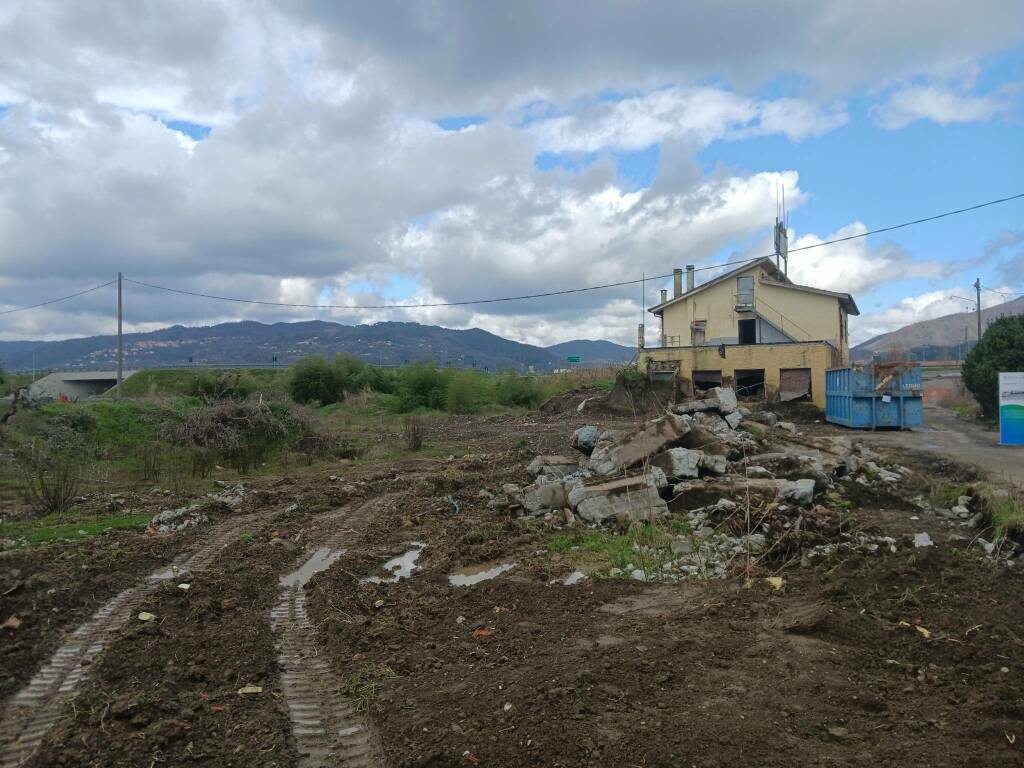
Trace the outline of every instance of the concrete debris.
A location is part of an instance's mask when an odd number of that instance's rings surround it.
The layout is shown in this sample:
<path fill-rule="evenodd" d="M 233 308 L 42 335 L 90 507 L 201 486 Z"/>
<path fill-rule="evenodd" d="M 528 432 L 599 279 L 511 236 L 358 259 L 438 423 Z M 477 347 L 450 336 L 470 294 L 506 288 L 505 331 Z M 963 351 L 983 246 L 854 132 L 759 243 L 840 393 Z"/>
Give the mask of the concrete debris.
<path fill-rule="evenodd" d="M 778 421 L 778 417 L 774 412 L 767 411 L 752 412 L 749 418 L 753 421 L 764 424 L 770 427 L 775 426 Z"/>
<path fill-rule="evenodd" d="M 561 481 L 554 481 L 525 487 L 522 493 L 522 504 L 525 509 L 532 514 L 542 514 L 554 509 L 562 509 L 568 506 L 568 495 L 565 483 Z"/>
<path fill-rule="evenodd" d="M 732 388 L 716 387 L 707 392 L 708 397 L 679 404 L 675 406 L 674 411 L 678 414 L 695 414 L 693 413 L 716 410 L 722 415 L 731 414 L 737 410 L 738 405 L 735 393 Z"/>
<path fill-rule="evenodd" d="M 576 516 L 589 523 L 600 524 L 613 520 L 632 521 L 645 521 L 668 514 L 668 507 L 660 495 L 652 477 L 648 474 L 636 474 L 618 478 L 578 483 L 568 492 L 568 501 Z"/>
<path fill-rule="evenodd" d="M 543 475 L 544 476 L 560 478 L 580 470 L 579 464 L 576 460 L 560 455 L 548 455 L 544 456 L 537 456 L 527 467 L 527 471 L 535 477 Z"/>
<path fill-rule="evenodd" d="M 724 416 L 724 418 L 730 428 L 735 430 L 739 425 L 743 418 L 742 414 L 737 411 L 735 411 Z"/>
<path fill-rule="evenodd" d="M 677 480 L 698 477 L 701 461 L 704 456 L 702 451 L 683 448 L 672 448 L 654 456 L 651 460 L 652 465 L 661 469 L 670 478 Z"/>
<path fill-rule="evenodd" d="M 784 430 L 792 434 L 797 434 L 798 431 L 795 423 L 779 421 L 774 424 L 774 428 Z"/>
<path fill-rule="evenodd" d="M 767 468 L 757 465 L 746 467 L 746 476 L 753 479 L 770 479 L 775 477 Z"/>
<path fill-rule="evenodd" d="M 932 546 L 933 542 L 930 536 L 927 532 L 914 534 L 913 541 L 915 548 L 920 548 Z"/>
<path fill-rule="evenodd" d="M 609 446 L 595 448 L 590 458 L 590 468 L 598 474 L 606 475 L 638 465 L 651 456 L 677 444 L 690 430 L 690 421 L 686 418 L 668 414 L 650 422 L 644 427 L 624 436 Z"/>
<path fill-rule="evenodd" d="M 778 497 L 779 501 L 788 501 L 803 506 L 808 506 L 813 503 L 815 488 L 815 481 L 811 479 L 799 479 L 794 481 L 784 480 L 778 481 L 780 482 Z"/>
<path fill-rule="evenodd" d="M 176 509 L 163 511 L 154 516 L 150 524 L 157 532 L 163 534 L 175 532 L 180 532 L 192 527 L 208 522 L 208 517 L 201 510 L 203 505 L 196 503 Z"/>
<path fill-rule="evenodd" d="M 572 447 L 584 454 L 588 456 L 592 453 L 598 441 L 601 437 L 601 432 L 599 428 L 591 425 L 587 425 L 579 428 L 574 433 L 571 442 Z"/>
<path fill-rule="evenodd" d="M 708 454 L 702 454 L 700 461 L 700 467 L 710 473 L 717 475 L 723 475 L 727 473 L 728 462 L 726 457 L 722 455 Z"/>

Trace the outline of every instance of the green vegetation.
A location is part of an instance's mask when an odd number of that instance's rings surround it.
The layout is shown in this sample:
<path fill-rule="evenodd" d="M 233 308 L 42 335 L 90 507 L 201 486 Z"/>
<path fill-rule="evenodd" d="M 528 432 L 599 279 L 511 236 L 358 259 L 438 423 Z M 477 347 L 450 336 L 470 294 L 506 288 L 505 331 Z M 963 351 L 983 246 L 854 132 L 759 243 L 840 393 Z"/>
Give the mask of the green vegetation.
<path fill-rule="evenodd" d="M 1000 540 L 1004 539 L 1009 535 L 1017 535 L 1024 534 L 1024 503 L 1008 495 L 1000 496 L 989 494 L 986 498 L 986 503 L 993 526 L 995 539 Z"/>
<path fill-rule="evenodd" d="M 554 553 L 564 553 L 574 561 L 584 564 L 588 562 L 596 566 L 598 572 L 606 572 L 612 568 L 621 569 L 623 577 L 628 577 L 630 568 L 639 569 L 648 575 L 660 572 L 664 564 L 676 558 L 671 549 L 676 534 L 689 535 L 688 525 L 671 522 L 667 526 L 645 523 L 634 525 L 624 532 L 614 532 L 602 530 L 579 532 L 571 535 L 559 534 L 548 540 L 547 551 Z"/>
<path fill-rule="evenodd" d="M 109 529 L 123 529 L 140 528 L 149 523 L 152 514 L 130 514 L 108 517 L 86 516 L 71 520 L 59 515 L 49 515 L 31 520 L 25 520 L 0 523 L 0 538 L 23 539 L 30 545 L 61 539 L 74 539 L 97 535 Z"/>
<path fill-rule="evenodd" d="M 990 324 L 979 343 L 969 352 L 962 369 L 963 383 L 978 401 L 985 416 L 991 420 L 998 417 L 998 372 L 1024 371 L 1024 316 L 1017 315 L 999 318 Z"/>
<path fill-rule="evenodd" d="M 10 373 L 0 370 L 0 397 L 14 394 L 18 390 L 26 387 L 31 383 L 32 377 L 31 373 Z"/>
<path fill-rule="evenodd" d="M 948 509 L 957 504 L 958 499 L 963 496 L 968 496 L 972 495 L 972 485 L 968 483 L 954 484 L 941 483 L 932 487 L 929 493 L 930 500 L 933 505 L 940 508 Z"/>
<path fill-rule="evenodd" d="M 288 369 L 255 369 L 173 369 L 140 371 L 125 381 L 122 386 L 123 395 L 127 398 L 201 396 L 205 393 L 224 392 L 233 397 L 244 397 L 261 393 L 266 396 L 286 394 Z"/>

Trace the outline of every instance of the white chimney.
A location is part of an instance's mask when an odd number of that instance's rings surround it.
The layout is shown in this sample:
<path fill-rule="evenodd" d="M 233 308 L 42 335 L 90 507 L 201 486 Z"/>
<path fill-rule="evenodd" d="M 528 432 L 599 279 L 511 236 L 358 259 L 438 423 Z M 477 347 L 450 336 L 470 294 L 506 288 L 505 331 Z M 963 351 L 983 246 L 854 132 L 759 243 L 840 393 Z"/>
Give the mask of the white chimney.
<path fill-rule="evenodd" d="M 678 298 L 682 293 L 682 270 L 678 268 L 673 270 L 673 298 Z"/>

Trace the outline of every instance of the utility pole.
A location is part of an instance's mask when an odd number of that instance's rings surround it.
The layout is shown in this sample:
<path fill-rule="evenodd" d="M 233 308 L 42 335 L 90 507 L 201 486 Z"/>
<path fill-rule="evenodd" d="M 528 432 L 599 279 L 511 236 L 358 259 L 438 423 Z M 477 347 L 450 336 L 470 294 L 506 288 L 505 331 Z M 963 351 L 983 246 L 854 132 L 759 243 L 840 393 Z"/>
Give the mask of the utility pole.
<path fill-rule="evenodd" d="M 116 399 L 120 401 L 122 390 L 123 368 L 123 341 L 122 334 L 123 318 L 122 285 L 123 278 L 121 272 L 118 272 L 117 279 L 117 361 L 116 384 Z"/>
<path fill-rule="evenodd" d="M 976 304 L 977 314 L 977 322 L 978 342 L 980 343 L 982 336 L 981 289 L 980 278 L 977 278 L 974 284 L 976 291 L 976 296 L 977 300 Z"/>

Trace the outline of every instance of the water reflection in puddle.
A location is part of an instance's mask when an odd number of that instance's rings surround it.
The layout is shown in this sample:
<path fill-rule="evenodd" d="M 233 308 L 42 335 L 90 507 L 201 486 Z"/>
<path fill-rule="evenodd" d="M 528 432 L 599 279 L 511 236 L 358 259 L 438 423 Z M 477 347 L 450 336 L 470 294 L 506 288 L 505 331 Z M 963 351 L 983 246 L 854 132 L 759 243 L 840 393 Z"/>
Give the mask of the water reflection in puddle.
<path fill-rule="evenodd" d="M 499 564 L 482 564 L 460 568 L 448 576 L 450 586 L 470 586 L 486 580 L 492 579 L 503 573 L 508 571 L 515 567 L 515 563 L 503 563 Z"/>
<path fill-rule="evenodd" d="M 316 550 L 310 558 L 297 570 L 280 578 L 279 582 L 282 587 L 294 587 L 304 585 L 313 575 L 330 567 L 333 562 L 344 553 L 345 550 L 323 547 Z"/>
<path fill-rule="evenodd" d="M 420 542 L 411 542 L 412 549 L 403 554 L 384 563 L 382 569 L 390 573 L 390 577 L 382 577 L 374 576 L 363 578 L 364 582 L 381 584 L 394 583 L 403 578 L 408 578 L 416 567 L 415 563 L 424 549 L 426 545 Z"/>

